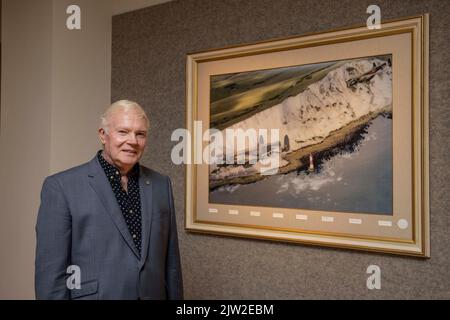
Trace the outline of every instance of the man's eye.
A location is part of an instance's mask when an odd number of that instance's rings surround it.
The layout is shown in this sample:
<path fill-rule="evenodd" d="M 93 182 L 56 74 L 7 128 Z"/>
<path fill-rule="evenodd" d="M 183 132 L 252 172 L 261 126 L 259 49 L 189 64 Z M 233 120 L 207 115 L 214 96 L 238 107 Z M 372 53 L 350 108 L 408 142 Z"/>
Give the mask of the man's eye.
<path fill-rule="evenodd" d="M 118 132 L 120 135 L 124 135 L 128 133 L 127 132 L 123 130 L 119 130 Z"/>

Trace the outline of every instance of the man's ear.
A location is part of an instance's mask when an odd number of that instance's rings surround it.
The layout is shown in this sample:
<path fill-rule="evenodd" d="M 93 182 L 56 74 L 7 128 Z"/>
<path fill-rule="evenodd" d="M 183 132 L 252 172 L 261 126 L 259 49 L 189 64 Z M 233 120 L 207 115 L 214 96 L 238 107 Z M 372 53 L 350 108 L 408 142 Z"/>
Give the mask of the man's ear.
<path fill-rule="evenodd" d="M 104 129 L 103 128 L 99 128 L 98 131 L 99 138 L 102 144 L 104 145 L 106 141 L 106 136 L 105 138 L 106 133 Z"/>

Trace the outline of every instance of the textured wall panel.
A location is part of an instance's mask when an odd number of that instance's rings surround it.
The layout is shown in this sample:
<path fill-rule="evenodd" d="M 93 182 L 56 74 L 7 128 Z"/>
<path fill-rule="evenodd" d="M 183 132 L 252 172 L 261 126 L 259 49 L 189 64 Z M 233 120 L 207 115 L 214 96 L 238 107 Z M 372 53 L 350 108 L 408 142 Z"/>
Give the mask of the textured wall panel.
<path fill-rule="evenodd" d="M 185 126 L 185 62 L 187 53 L 221 47 L 364 24 L 367 18 L 366 9 L 374 1 L 264 0 L 187 0 L 172 2 L 113 17 L 112 100 L 125 98 L 138 100 L 149 113 L 152 124 L 149 146 L 142 163 L 171 176 L 174 185 L 186 298 L 191 299 L 298 299 L 313 298 L 384 299 L 450 298 L 450 237 L 448 209 L 450 205 L 450 175 L 448 158 L 450 118 L 449 36 L 450 2 L 441 0 L 377 1 L 382 11 L 382 19 L 394 19 L 430 12 L 430 117 L 431 259 L 427 260 L 345 250 L 187 233 L 184 229 L 184 167 L 173 165 L 170 159 L 170 150 L 176 144 L 170 141 L 171 131 Z M 382 289 L 370 291 L 366 287 L 366 267 L 372 264 L 380 265 L 382 273 Z"/>

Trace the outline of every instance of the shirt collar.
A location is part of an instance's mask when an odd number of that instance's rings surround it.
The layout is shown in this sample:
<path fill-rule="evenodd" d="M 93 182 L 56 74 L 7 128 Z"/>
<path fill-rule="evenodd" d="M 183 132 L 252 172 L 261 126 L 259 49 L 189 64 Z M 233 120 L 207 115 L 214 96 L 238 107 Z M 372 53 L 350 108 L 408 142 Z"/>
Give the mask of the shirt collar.
<path fill-rule="evenodd" d="M 97 153 L 97 157 L 99 161 L 101 166 L 105 172 L 106 174 L 114 172 L 116 177 L 120 179 L 120 170 L 115 166 L 111 164 L 102 156 L 102 151 L 104 150 L 99 150 Z M 130 177 L 139 177 L 140 167 L 139 163 L 136 163 L 129 172 L 128 175 Z"/>

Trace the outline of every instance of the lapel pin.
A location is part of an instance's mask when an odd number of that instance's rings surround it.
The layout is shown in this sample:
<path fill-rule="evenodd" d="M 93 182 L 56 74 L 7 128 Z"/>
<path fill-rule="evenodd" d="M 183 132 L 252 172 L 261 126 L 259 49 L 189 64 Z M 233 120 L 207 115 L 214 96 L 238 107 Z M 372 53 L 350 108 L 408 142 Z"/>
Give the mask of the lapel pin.
<path fill-rule="evenodd" d="M 145 181 L 146 185 L 150 185 L 150 181 L 148 180 Z"/>

